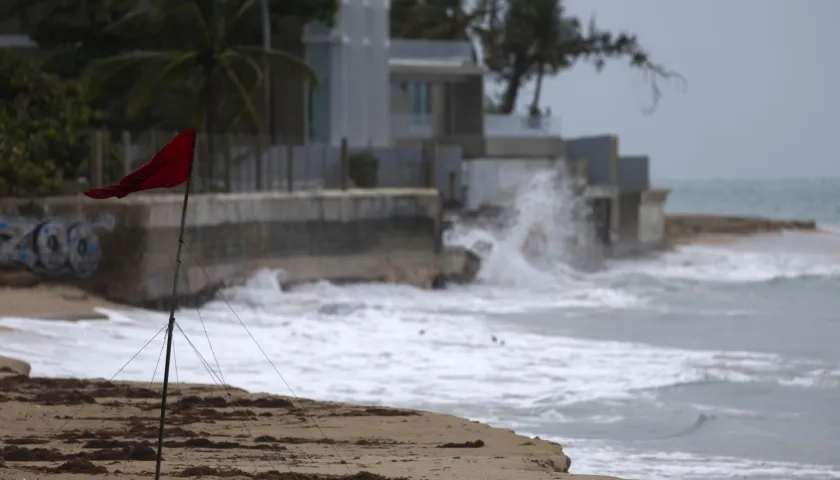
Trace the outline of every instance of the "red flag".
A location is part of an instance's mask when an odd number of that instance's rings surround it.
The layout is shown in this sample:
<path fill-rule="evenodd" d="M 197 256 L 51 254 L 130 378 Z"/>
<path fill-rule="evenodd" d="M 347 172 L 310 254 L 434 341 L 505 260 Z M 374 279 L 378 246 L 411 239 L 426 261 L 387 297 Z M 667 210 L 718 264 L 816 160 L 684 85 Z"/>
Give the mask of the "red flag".
<path fill-rule="evenodd" d="M 89 197 L 95 199 L 102 199 L 114 197 L 121 198 L 135 192 L 157 188 L 173 188 L 186 182 L 191 173 L 196 137 L 195 129 L 189 129 L 181 132 L 177 135 L 145 164 L 127 175 L 117 184 L 89 190 L 83 193 Z"/>

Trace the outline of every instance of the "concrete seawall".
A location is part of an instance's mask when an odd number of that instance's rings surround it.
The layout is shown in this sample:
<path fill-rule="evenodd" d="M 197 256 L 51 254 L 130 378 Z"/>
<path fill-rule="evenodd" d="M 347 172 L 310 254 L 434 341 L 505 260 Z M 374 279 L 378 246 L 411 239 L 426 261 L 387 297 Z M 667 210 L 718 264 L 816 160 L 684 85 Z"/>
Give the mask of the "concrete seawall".
<path fill-rule="evenodd" d="M 277 268 L 286 271 L 285 282 L 292 283 L 323 279 L 337 281 L 386 281 L 431 287 L 441 274 L 447 274 L 447 264 L 457 266 L 452 253 L 444 255 L 441 240 L 442 199 L 434 189 L 379 189 L 285 193 L 209 194 L 191 196 L 188 209 L 180 291 L 184 300 L 205 298 L 223 285 L 242 282 L 259 268 Z M 128 304 L 162 308 L 171 296 L 175 256 L 183 196 L 164 194 L 131 196 L 120 200 L 94 201 L 81 197 L 54 197 L 36 200 L 4 199 L 0 202 L 7 224 L 13 212 L 21 219 L 38 219 L 29 244 L 35 245 L 30 257 L 37 257 L 32 270 L 53 274 L 108 299 Z M 47 236 L 55 234 L 54 244 L 67 237 L 64 249 L 71 253 L 84 251 L 87 264 L 72 255 L 59 267 L 57 257 L 50 262 Z M 83 226 L 71 223 L 87 218 L 87 241 L 82 245 L 79 240 Z M 85 265 L 84 278 L 76 278 Z"/>

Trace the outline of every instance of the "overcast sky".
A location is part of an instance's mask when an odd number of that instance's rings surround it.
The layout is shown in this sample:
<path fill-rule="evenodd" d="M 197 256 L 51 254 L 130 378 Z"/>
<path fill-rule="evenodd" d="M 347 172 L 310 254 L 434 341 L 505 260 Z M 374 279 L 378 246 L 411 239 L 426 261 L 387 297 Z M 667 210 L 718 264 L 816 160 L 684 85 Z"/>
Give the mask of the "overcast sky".
<path fill-rule="evenodd" d="M 689 80 L 686 89 L 664 86 L 664 97 L 652 117 L 641 113 L 651 97 L 645 80 L 622 61 L 613 62 L 599 75 L 588 64 L 580 64 L 547 83 L 542 103 L 551 106 L 554 118 L 560 116 L 564 137 L 607 132 L 620 134 L 622 153 L 648 153 L 651 157 L 654 178 L 840 177 L 840 32 L 840 0 L 565 0 L 569 12 L 587 19 L 594 13 L 600 26 L 636 32 L 656 60 L 682 73 Z M 520 99 L 523 104 L 530 99 L 530 85 Z"/>

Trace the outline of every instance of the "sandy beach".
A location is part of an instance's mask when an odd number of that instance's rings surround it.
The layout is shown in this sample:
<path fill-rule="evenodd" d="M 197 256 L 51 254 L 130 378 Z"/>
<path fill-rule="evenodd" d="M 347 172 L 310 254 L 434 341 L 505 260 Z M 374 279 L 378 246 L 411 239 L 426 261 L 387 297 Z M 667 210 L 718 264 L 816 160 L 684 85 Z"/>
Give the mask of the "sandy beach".
<path fill-rule="evenodd" d="M 308 479 L 341 478 L 363 480 L 410 478 L 528 480 L 565 478 L 606 479 L 614 477 L 568 474 L 571 463 L 560 444 L 526 437 L 453 416 L 417 411 L 342 404 L 251 393 L 235 388 L 215 385 L 175 385 L 171 386 L 163 469 L 165 478 Z M 160 385 L 85 379 L 59 379 L 31 377 L 28 363 L 0 355 L 0 471 L 0 479 L 37 478 L 45 480 L 114 476 L 127 479 L 151 478 L 154 474 L 154 451 L 160 403 Z M 71 321 L 108 318 L 96 308 L 126 308 L 73 287 L 22 281 L 18 278 L 0 289 L 0 317 L 7 316 Z"/>
<path fill-rule="evenodd" d="M 365 480 L 408 478 L 528 480 L 565 478 L 606 479 L 611 477 L 566 474 L 571 463 L 560 445 L 448 415 L 379 407 L 359 406 L 249 393 L 235 388 L 212 385 L 173 385 L 170 390 L 163 468 L 165 478 L 312 479 L 339 478 Z M 21 364 L 0 358 L 0 422 L 3 426 L 0 449 L 0 479 L 69 479 L 95 476 L 137 479 L 153 477 L 160 400 L 159 385 L 109 382 L 98 380 L 31 378 L 14 372 Z"/>
<path fill-rule="evenodd" d="M 424 412 L 342 404 L 250 393 L 236 388 L 213 385 L 175 385 L 171 386 L 163 470 L 165 478 L 308 479 L 341 478 L 363 480 L 410 478 L 505 480 L 576 478 L 597 480 L 615 477 L 568 474 L 571 463 L 561 445 L 448 415 Z M 0 479 L 65 479 L 95 476 L 135 479 L 152 477 L 160 401 L 160 385 L 109 382 L 91 379 L 60 379 L 29 377 L 30 366 L 21 360 L 0 356 Z M 72 287 L 38 284 L 0 289 L 0 315 L 71 321 L 106 318 L 95 309 L 122 307 Z"/>
<path fill-rule="evenodd" d="M 53 283 L 45 282 L 36 275 L 21 271 L 7 271 L 0 272 L 0 317 L 19 317 L 56 320 L 76 321 L 81 320 L 107 319 L 107 316 L 97 311 L 97 307 L 114 309 L 125 308 L 120 305 L 98 297 L 75 287 Z"/>

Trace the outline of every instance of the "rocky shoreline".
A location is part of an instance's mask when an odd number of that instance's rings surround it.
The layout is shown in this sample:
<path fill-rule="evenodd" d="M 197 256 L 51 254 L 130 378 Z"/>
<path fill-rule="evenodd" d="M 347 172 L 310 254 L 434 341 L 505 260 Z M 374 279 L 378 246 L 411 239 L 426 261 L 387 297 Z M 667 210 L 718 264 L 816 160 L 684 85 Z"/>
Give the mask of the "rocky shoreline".
<path fill-rule="evenodd" d="M 780 233 L 787 231 L 802 231 L 809 232 L 818 230 L 816 222 L 812 220 L 776 219 L 757 217 L 731 216 L 699 214 L 670 214 L 666 216 L 665 227 L 666 242 L 671 245 L 676 245 L 695 242 L 717 241 L 724 241 L 746 236 Z"/>

